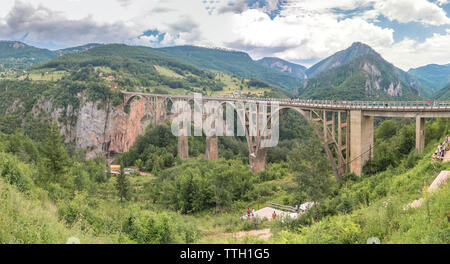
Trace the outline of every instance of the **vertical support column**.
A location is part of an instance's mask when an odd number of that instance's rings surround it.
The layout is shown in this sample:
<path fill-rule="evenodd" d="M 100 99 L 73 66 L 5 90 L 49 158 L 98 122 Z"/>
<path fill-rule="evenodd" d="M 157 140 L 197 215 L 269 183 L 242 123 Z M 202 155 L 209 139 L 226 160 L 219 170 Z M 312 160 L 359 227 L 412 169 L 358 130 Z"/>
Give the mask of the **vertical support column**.
<path fill-rule="evenodd" d="M 212 136 L 210 137 L 206 137 L 206 153 L 205 155 L 207 160 L 217 160 L 218 158 L 218 137 L 216 136 Z"/>
<path fill-rule="evenodd" d="M 331 119 L 332 127 L 332 136 L 334 140 L 336 138 L 335 133 L 335 128 L 336 130 L 335 125 L 335 121 L 336 123 L 335 118 L 336 112 L 332 112 L 332 121 Z M 340 114 L 339 111 L 338 114 Z"/>
<path fill-rule="evenodd" d="M 216 116 L 218 109 L 214 108 L 209 109 L 209 106 L 206 112 L 205 119 L 207 120 L 212 117 L 214 119 L 211 123 L 211 130 L 208 129 L 205 133 L 206 134 L 205 155 L 206 159 L 211 160 L 217 160 L 218 158 L 218 140 L 217 133 L 218 133 L 216 125 L 217 120 L 218 116 Z"/>
<path fill-rule="evenodd" d="M 350 168 L 347 168 L 351 165 L 347 163 L 350 161 L 350 151 L 351 153 L 350 144 L 350 125 L 351 127 L 350 120 L 350 111 L 346 111 L 346 144 L 345 142 L 346 148 L 346 154 L 347 170 Z"/>
<path fill-rule="evenodd" d="M 261 148 L 255 153 L 251 153 L 249 158 L 251 171 L 255 173 L 258 173 L 265 170 L 266 168 L 267 148 Z"/>
<path fill-rule="evenodd" d="M 417 117 L 416 118 L 416 147 L 419 153 L 422 153 L 425 147 L 425 122 L 426 124 L 425 118 L 419 116 Z"/>
<path fill-rule="evenodd" d="M 351 172 L 352 172 L 359 176 L 362 174 L 362 169 L 365 164 L 373 155 L 373 148 L 374 142 L 373 133 L 373 122 L 374 118 L 370 116 L 364 116 L 362 111 L 358 110 L 355 110 L 351 112 Z"/>
<path fill-rule="evenodd" d="M 338 143 L 339 151 L 342 153 L 343 148 L 342 143 L 343 145 L 342 136 L 342 119 L 341 114 L 343 113 L 339 111 L 337 112 L 338 118 Z M 342 164 L 342 162 L 339 158 L 338 160 L 338 165 L 340 168 L 347 164 Z M 333 132 L 335 128 L 334 129 L 334 124 L 333 127 Z M 333 124 L 334 122 L 334 118 L 333 119 Z M 345 173 L 347 172 L 346 170 Z M 334 117 L 334 115 L 332 116 Z M 344 158 L 345 160 L 345 157 Z"/>
<path fill-rule="evenodd" d="M 188 125 L 184 122 L 182 122 L 182 127 L 180 127 L 180 134 L 178 137 L 178 153 L 179 157 L 183 160 L 185 160 L 189 158 L 188 137 Z"/>
<path fill-rule="evenodd" d="M 184 160 L 188 159 L 189 158 L 188 145 L 188 137 L 183 135 L 178 137 L 178 153 L 181 159 Z"/>
<path fill-rule="evenodd" d="M 341 148 L 343 142 L 342 141 L 342 115 L 341 117 L 342 112 L 338 112 L 338 144 Z"/>

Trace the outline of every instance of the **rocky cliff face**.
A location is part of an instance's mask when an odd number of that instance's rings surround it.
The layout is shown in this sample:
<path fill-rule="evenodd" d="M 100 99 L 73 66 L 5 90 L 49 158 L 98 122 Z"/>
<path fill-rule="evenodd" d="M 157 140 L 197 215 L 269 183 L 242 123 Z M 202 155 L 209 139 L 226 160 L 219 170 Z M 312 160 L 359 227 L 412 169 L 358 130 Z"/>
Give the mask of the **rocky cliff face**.
<path fill-rule="evenodd" d="M 267 57 L 257 61 L 259 63 L 267 67 L 278 70 L 279 71 L 287 73 L 301 80 L 307 79 L 308 78 L 306 74 L 307 68 L 301 65 L 296 64 L 277 58 L 269 57 Z"/>
<path fill-rule="evenodd" d="M 87 158 L 93 158 L 99 153 L 120 153 L 127 152 L 135 142 L 138 136 L 142 134 L 150 123 L 156 123 L 153 106 L 145 100 L 135 100 L 130 103 L 129 111 L 124 112 L 124 105 L 112 107 L 106 103 L 102 108 L 98 102 L 91 102 L 82 97 L 82 103 L 80 108 L 74 111 L 71 105 L 64 108 L 55 108 L 50 100 L 43 100 L 33 108 L 33 114 L 36 118 L 45 116 L 50 119 L 57 121 L 61 132 L 65 137 L 67 142 L 75 142 L 77 149 L 85 149 L 87 153 Z"/>
<path fill-rule="evenodd" d="M 366 81 L 365 86 L 366 91 L 370 91 L 372 89 L 380 90 L 381 89 L 385 92 L 390 96 L 395 97 L 401 96 L 403 95 L 402 88 L 400 81 L 395 82 L 390 82 L 388 87 L 382 87 L 381 83 L 383 80 L 383 76 L 379 69 L 375 65 L 368 62 L 364 62 L 361 68 L 365 73 L 366 77 Z"/>

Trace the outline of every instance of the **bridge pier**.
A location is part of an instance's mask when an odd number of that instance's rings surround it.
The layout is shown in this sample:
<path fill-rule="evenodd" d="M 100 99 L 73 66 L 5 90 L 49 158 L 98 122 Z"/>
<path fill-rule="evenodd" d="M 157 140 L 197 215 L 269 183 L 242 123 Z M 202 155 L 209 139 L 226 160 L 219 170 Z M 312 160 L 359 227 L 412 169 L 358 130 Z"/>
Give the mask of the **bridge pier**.
<path fill-rule="evenodd" d="M 359 176 L 362 174 L 362 169 L 366 162 L 373 157 L 374 133 L 374 116 L 364 116 L 363 112 L 359 110 L 354 110 L 350 112 L 351 118 L 350 117 L 351 126 L 351 137 L 350 141 L 351 145 L 351 172 Z"/>
<path fill-rule="evenodd" d="M 425 147 L 425 122 L 426 124 L 425 118 L 419 116 L 417 117 L 416 118 L 416 147 L 419 153 L 422 153 Z"/>
<path fill-rule="evenodd" d="M 189 125 L 187 124 L 184 121 L 180 123 L 178 139 L 178 154 L 181 160 L 185 160 L 189 158 L 188 138 L 188 133 Z"/>
<path fill-rule="evenodd" d="M 209 137 L 207 135 L 206 140 L 206 149 L 205 153 L 206 159 L 211 160 L 217 160 L 218 158 L 218 138 L 217 136 L 213 136 Z"/>
<path fill-rule="evenodd" d="M 184 135 L 180 135 L 178 138 L 178 154 L 180 158 L 180 159 L 185 160 L 189 158 L 188 139 L 188 137 Z"/>
<path fill-rule="evenodd" d="M 258 173 L 264 171 L 266 168 L 266 161 L 268 148 L 261 148 L 255 153 L 250 153 L 249 157 L 250 167 L 252 172 L 254 173 Z"/>
<path fill-rule="evenodd" d="M 167 103 L 164 98 L 154 98 L 155 116 L 155 124 L 158 125 L 162 124 L 163 123 L 167 120 Z"/>

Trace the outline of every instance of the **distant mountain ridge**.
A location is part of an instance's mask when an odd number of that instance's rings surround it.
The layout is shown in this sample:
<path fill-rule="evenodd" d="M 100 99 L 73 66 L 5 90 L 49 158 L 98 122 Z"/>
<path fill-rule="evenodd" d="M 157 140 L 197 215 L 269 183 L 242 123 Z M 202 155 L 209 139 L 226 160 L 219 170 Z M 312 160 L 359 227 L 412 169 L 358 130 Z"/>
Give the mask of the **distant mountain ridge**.
<path fill-rule="evenodd" d="M 63 49 L 58 50 L 54 51 L 56 53 L 61 56 L 62 55 L 78 52 L 83 52 L 96 47 L 103 46 L 103 44 L 95 43 L 91 43 L 84 45 L 80 46 Z"/>
<path fill-rule="evenodd" d="M 377 93 L 376 98 L 387 96 L 403 97 L 404 92 L 410 95 L 415 94 L 412 90 L 417 90 L 417 96 L 422 96 L 430 98 L 435 97 L 440 87 L 435 88 L 439 85 L 446 82 L 448 75 L 446 71 L 449 65 L 429 65 L 410 70 L 409 73 L 405 72 L 386 61 L 375 51 L 369 46 L 360 42 L 355 42 L 348 48 L 338 52 L 322 60 L 308 69 L 306 67 L 277 58 L 269 57 L 256 61 L 251 58 L 247 53 L 228 49 L 211 48 L 192 46 L 178 46 L 161 48 L 135 47 L 149 52 L 162 58 L 171 59 L 207 70 L 222 72 L 243 78 L 261 80 L 271 85 L 277 86 L 290 93 L 296 93 L 302 96 L 317 96 L 318 91 L 314 92 L 311 86 L 315 82 L 315 87 L 327 85 L 320 81 L 320 77 L 328 81 L 328 85 L 340 83 L 341 86 L 349 82 L 353 84 L 352 76 L 347 76 L 348 72 L 337 74 L 336 68 L 350 70 L 364 77 L 364 82 L 358 82 L 369 91 L 374 88 L 384 92 L 384 95 Z M 0 69 L 9 67 L 26 68 L 63 55 L 86 52 L 103 44 L 92 43 L 81 46 L 54 51 L 39 49 L 17 41 L 0 41 Z M 328 89 L 337 89 L 330 86 L 317 89 L 329 95 Z M 366 91 L 359 97 L 363 98 L 372 93 Z M 336 80 L 329 80 L 330 76 L 335 76 Z M 354 60 L 359 60 L 362 64 L 358 65 Z M 365 58 L 364 64 L 361 62 L 361 58 Z M 17 63 L 16 56 L 20 58 Z M 7 59 L 2 61 L 2 56 Z M 380 70 L 380 75 L 375 74 Z M 114 56 L 110 54 L 106 56 Z"/>
<path fill-rule="evenodd" d="M 246 52 L 234 51 L 223 49 L 215 49 L 192 46 L 176 46 L 174 47 L 169 47 L 156 49 L 152 49 L 159 51 L 164 56 L 173 58 L 181 61 L 190 64 L 206 69 L 225 72 L 226 73 L 236 75 L 245 78 L 252 78 L 261 80 L 289 91 L 294 91 L 300 86 L 301 82 L 299 79 L 288 74 L 262 65 L 252 59 Z"/>
<path fill-rule="evenodd" d="M 409 70 L 408 73 L 427 85 L 435 91 L 437 91 L 448 83 L 450 83 L 450 63 L 445 65 L 431 64 Z"/>
<path fill-rule="evenodd" d="M 363 87 L 374 87 L 379 90 L 384 90 L 388 96 L 402 97 L 402 93 L 392 92 L 395 90 L 392 86 L 396 87 L 398 85 L 408 91 L 407 94 L 411 95 L 415 94 L 420 97 L 432 98 L 434 90 L 413 76 L 388 62 L 378 53 L 369 46 L 360 42 L 356 42 L 346 49 L 338 52 L 323 60 L 308 69 L 307 73 L 310 78 L 318 78 L 322 73 L 326 73 L 331 71 L 335 68 L 350 64 L 355 65 L 353 61 L 362 59 L 360 58 L 366 58 L 365 64 L 360 65 L 352 70 L 358 70 L 358 68 L 373 77 L 373 72 L 371 72 L 370 68 L 375 65 L 374 70 L 384 69 L 376 79 L 367 77 Z M 377 97 L 382 97 L 384 96 L 378 93 Z M 417 92 L 412 92 L 412 90 L 416 90 Z"/>
<path fill-rule="evenodd" d="M 377 53 L 367 45 L 360 43 L 355 43 L 346 50 L 337 53 L 323 60 L 309 69 L 308 70 L 313 77 L 305 82 L 303 88 L 299 91 L 302 98 L 322 99 L 361 100 L 416 100 L 421 98 L 420 93 L 416 88 L 411 85 L 411 79 L 407 74 L 385 60 Z"/>
<path fill-rule="evenodd" d="M 0 41 L 0 69 L 16 69 L 20 70 L 28 68 L 33 65 L 35 65 L 49 60 L 53 58 L 57 57 L 57 55 L 51 51 L 45 49 L 41 49 L 16 41 Z"/>
<path fill-rule="evenodd" d="M 47 49 L 43 49 L 28 45 L 22 42 L 16 41 L 0 41 L 0 63 L 4 68 L 9 69 L 25 69 L 34 65 L 46 62 L 50 60 L 59 56 L 71 53 L 78 52 L 83 52 L 95 47 L 101 46 L 102 44 L 91 43 L 86 45 L 53 51 Z"/>
<path fill-rule="evenodd" d="M 377 53 L 369 46 L 360 42 L 355 42 L 348 48 L 344 50 L 338 52 L 322 60 L 311 67 L 307 70 L 307 74 L 310 78 L 315 76 L 322 72 L 324 72 L 336 67 L 343 65 L 361 56 L 370 55 L 381 58 L 381 56 Z"/>
<path fill-rule="evenodd" d="M 287 73 L 292 76 L 296 78 L 298 78 L 302 80 L 309 78 L 308 77 L 306 73 L 307 69 L 305 66 L 289 62 L 285 60 L 279 58 L 273 57 L 266 57 L 264 58 L 257 61 L 257 62 L 264 66 L 268 67 Z"/>
<path fill-rule="evenodd" d="M 56 55 L 52 52 L 50 50 L 37 48 L 18 41 L 0 41 L 0 59 L 11 58 L 34 58 L 38 61 L 56 57 Z"/>

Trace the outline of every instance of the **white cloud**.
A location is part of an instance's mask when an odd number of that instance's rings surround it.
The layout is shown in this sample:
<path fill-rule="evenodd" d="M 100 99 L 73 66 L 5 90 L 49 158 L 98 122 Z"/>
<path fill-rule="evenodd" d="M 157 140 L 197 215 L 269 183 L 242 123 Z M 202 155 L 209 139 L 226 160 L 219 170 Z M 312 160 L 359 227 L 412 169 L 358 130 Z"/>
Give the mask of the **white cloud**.
<path fill-rule="evenodd" d="M 271 52 L 276 56 L 290 60 L 302 60 L 316 58 L 322 58 L 340 50 L 346 48 L 356 41 L 360 41 L 375 47 L 389 46 L 393 43 L 393 29 L 384 29 L 374 25 L 360 18 L 349 18 L 339 21 L 338 16 L 327 13 L 324 14 L 316 12 L 298 12 L 298 6 L 292 6 L 293 10 L 285 9 L 282 16 L 277 17 L 272 20 L 267 14 L 257 10 L 249 10 L 235 16 L 233 26 L 234 32 L 237 37 L 235 41 L 230 43 L 231 47 L 246 49 L 251 51 L 254 56 L 259 57 L 269 55 L 264 53 Z"/>
<path fill-rule="evenodd" d="M 0 25 L 0 38 L 19 39 L 26 35 L 26 41 L 32 42 L 51 43 L 56 43 L 60 45 L 78 45 L 90 42 L 122 42 L 127 39 L 135 36 L 140 33 L 122 23 L 118 22 L 106 23 L 99 23 L 91 16 L 87 16 L 82 19 L 76 20 L 69 20 L 60 12 L 54 11 L 45 7 L 40 5 L 36 7 L 18 0 Z"/>
<path fill-rule="evenodd" d="M 446 12 L 439 6 L 426 0 L 379 0 L 374 4 L 375 9 L 384 15 L 391 20 L 396 20 L 401 23 L 414 22 L 420 22 L 424 24 L 437 25 L 450 24 L 450 18 L 446 17 Z"/>
<path fill-rule="evenodd" d="M 423 0 L 339 0 L 261 0 L 257 3 L 266 2 L 265 6 L 255 5 L 253 0 L 98 0 L 94 1 L 90 0 L 2 0 L 2 7 L 0 11 L 0 39 L 19 39 L 23 36 L 27 36 L 25 41 L 36 43 L 51 43 L 61 46 L 69 46 L 93 42 L 116 42 L 150 46 L 181 45 L 185 44 L 233 48 L 249 52 L 252 57 L 275 56 L 294 61 L 312 60 L 325 57 L 346 48 L 356 41 L 365 42 L 393 62 L 404 68 L 424 62 L 442 61 L 448 58 L 448 52 L 444 51 L 446 35 L 435 35 L 422 44 L 410 39 L 394 44 L 394 29 L 378 26 L 373 23 L 382 14 L 390 19 L 403 23 L 414 21 L 429 25 L 442 25 L 448 23 L 449 19 L 439 5 L 449 0 L 438 0 L 433 3 Z M 141 36 L 146 30 L 157 30 L 163 34 L 163 38 L 155 36 Z M 428 58 L 419 49 L 423 49 L 434 55 Z M 352 16 L 335 10 L 351 12 Z M 416 60 L 413 56 L 423 56 Z"/>
<path fill-rule="evenodd" d="M 391 46 L 380 49 L 381 54 L 389 61 L 395 65 L 405 70 L 433 63 L 440 64 L 445 64 L 450 63 L 450 29 L 444 34 L 435 34 L 431 37 L 426 39 L 424 42 L 420 42 L 407 38 Z"/>

